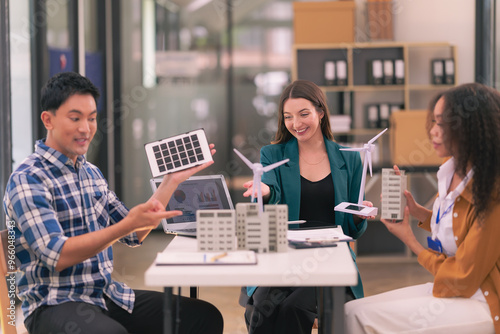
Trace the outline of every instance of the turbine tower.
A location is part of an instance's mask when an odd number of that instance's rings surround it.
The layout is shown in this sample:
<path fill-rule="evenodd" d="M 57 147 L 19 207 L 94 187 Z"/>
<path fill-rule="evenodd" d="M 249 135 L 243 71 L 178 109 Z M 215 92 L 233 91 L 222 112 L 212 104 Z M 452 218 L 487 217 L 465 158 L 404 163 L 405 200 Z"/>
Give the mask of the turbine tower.
<path fill-rule="evenodd" d="M 341 203 L 335 207 L 335 211 L 339 211 L 357 214 L 361 214 L 367 216 L 377 215 L 378 209 L 374 207 L 368 207 L 363 205 L 363 201 L 367 169 L 369 165 L 370 172 L 370 176 L 372 176 L 372 153 L 374 152 L 375 146 L 373 143 L 384 133 L 388 130 L 386 128 L 374 137 L 360 148 L 343 148 L 339 150 L 346 151 L 353 151 L 364 152 L 363 170 L 359 194 L 358 202 L 357 204 L 345 202 Z"/>
<path fill-rule="evenodd" d="M 272 164 L 264 167 L 259 163 L 253 163 L 248 160 L 245 156 L 241 154 L 238 150 L 234 149 L 234 151 L 244 162 L 253 172 L 253 180 L 251 200 L 253 201 L 255 197 L 255 188 L 257 188 L 257 200 L 259 208 L 259 216 L 263 211 L 263 207 L 262 192 L 260 184 L 261 182 L 261 178 L 264 172 L 267 172 L 289 161 L 289 158 Z"/>

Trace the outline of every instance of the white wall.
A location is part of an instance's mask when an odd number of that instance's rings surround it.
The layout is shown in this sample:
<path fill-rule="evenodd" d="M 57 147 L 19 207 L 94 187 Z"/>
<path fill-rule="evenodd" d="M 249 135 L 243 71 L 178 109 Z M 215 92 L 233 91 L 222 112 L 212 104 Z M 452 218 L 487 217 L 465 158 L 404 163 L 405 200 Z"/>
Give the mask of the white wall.
<path fill-rule="evenodd" d="M 427 42 L 431 41 L 442 42 L 448 42 L 457 46 L 457 67 L 458 83 L 473 82 L 474 80 L 475 24 L 475 0 L 400 0 L 395 2 L 394 30 L 396 41 Z"/>
<path fill-rule="evenodd" d="M 393 14 L 394 26 L 394 40 L 402 42 L 448 42 L 457 46 L 457 65 L 458 83 L 474 82 L 475 15 L 475 0 L 394 0 Z M 365 0 L 355 0 L 357 7 L 357 25 L 365 32 Z M 358 40 L 363 42 L 361 35 L 361 40 L 358 33 Z"/>

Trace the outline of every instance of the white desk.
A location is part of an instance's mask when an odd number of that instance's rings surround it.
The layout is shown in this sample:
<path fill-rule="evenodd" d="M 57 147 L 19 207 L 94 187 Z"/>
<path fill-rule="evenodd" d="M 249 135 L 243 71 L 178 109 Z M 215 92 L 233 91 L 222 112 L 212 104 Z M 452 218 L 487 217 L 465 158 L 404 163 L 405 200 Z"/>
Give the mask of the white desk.
<path fill-rule="evenodd" d="M 170 308 L 172 301 L 172 287 L 177 286 L 309 286 L 318 286 L 323 287 L 323 300 L 319 300 L 320 320 L 320 333 L 343 333 L 344 317 L 345 286 L 352 286 L 357 284 L 357 272 L 346 243 L 342 242 L 335 247 L 296 250 L 291 248 L 285 253 L 272 253 L 258 254 L 258 265 L 180 265 L 158 266 L 153 263 L 145 273 L 145 283 L 149 286 L 160 286 L 165 288 L 165 323 L 164 332 L 169 334 L 172 327 L 172 321 Z M 197 246 L 196 239 L 176 236 L 164 251 L 172 252 L 179 251 L 195 251 Z"/>

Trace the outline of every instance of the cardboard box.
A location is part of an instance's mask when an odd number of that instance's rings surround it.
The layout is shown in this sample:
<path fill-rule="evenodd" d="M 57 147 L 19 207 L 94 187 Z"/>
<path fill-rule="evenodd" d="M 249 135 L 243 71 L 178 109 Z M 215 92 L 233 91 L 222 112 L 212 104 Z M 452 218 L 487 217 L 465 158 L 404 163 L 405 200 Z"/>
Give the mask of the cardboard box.
<path fill-rule="evenodd" d="M 440 166 L 443 162 L 443 158 L 438 157 L 428 136 L 426 128 L 427 110 L 411 110 L 407 111 L 402 111 L 391 114 L 390 122 L 391 126 L 390 131 L 390 142 L 392 163 L 401 166 Z"/>
<path fill-rule="evenodd" d="M 355 42 L 355 1 L 328 1 L 326 2 L 293 2 L 294 16 L 294 35 L 296 44 L 331 43 Z"/>

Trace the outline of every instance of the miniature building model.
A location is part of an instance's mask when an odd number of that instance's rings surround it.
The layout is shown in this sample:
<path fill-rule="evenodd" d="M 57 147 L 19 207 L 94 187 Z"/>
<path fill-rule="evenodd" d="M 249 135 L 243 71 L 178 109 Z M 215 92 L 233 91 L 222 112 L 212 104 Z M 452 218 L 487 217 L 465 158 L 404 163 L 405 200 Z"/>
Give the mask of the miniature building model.
<path fill-rule="evenodd" d="M 288 205 L 264 205 L 265 212 L 269 214 L 269 252 L 286 252 L 288 248 L 287 232 L 288 228 Z"/>
<path fill-rule="evenodd" d="M 406 205 L 406 199 L 404 195 L 404 191 L 407 186 L 407 177 L 403 171 L 400 171 L 401 175 L 396 175 L 394 169 L 386 168 L 382 168 L 382 208 L 381 219 L 392 219 L 401 220 L 404 216 L 404 209 Z"/>
<path fill-rule="evenodd" d="M 235 232 L 235 210 L 197 210 L 197 235 L 198 251 L 231 251 L 236 249 Z"/>
<path fill-rule="evenodd" d="M 238 245 L 238 249 L 244 249 L 253 250 L 257 252 L 285 252 L 288 248 L 287 234 L 288 222 L 288 205 L 265 205 L 265 211 L 259 215 L 259 206 L 255 203 L 238 203 L 236 206 L 236 212 L 237 220 L 236 225 Z"/>
<path fill-rule="evenodd" d="M 198 251 L 229 251 L 237 249 L 240 250 L 251 250 L 262 253 L 273 252 L 285 252 L 288 248 L 287 232 L 288 226 L 288 205 L 265 205 L 265 212 L 259 214 L 259 205 L 256 203 L 238 203 L 235 210 L 197 210 L 197 235 Z"/>
<path fill-rule="evenodd" d="M 269 218 L 267 213 L 263 213 L 259 216 L 259 206 L 255 203 L 237 203 L 236 208 L 236 219 L 237 231 L 241 234 L 238 238 L 238 249 L 252 250 L 256 252 L 265 253 L 269 251 Z"/>

